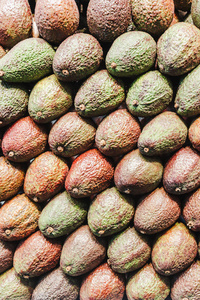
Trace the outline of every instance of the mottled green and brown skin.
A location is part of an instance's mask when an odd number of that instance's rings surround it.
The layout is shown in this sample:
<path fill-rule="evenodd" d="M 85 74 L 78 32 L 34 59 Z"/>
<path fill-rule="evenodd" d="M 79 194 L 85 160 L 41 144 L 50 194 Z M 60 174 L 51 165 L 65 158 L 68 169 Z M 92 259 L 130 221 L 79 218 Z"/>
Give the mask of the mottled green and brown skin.
<path fill-rule="evenodd" d="M 24 190 L 25 194 L 36 202 L 41 202 L 46 200 L 52 197 L 58 193 L 64 186 L 65 179 L 69 169 L 65 162 L 50 151 L 46 151 L 38 156 L 31 164 L 27 170 L 24 182 Z"/>
<path fill-rule="evenodd" d="M 148 71 L 154 65 L 156 54 L 156 43 L 152 36 L 146 32 L 138 31 L 132 31 L 130 32 L 124 33 L 117 38 L 115 40 L 111 46 L 106 56 L 105 63 L 106 61 L 106 67 L 109 73 L 114 76 L 121 77 L 126 77 L 137 76 Z"/>
<path fill-rule="evenodd" d="M 143 128 L 138 140 L 138 147 L 140 151 L 143 155 L 152 156 L 168 154 L 177 150 L 181 148 L 184 144 L 186 140 L 187 136 L 187 131 L 188 133 L 187 127 L 185 124 L 175 112 L 166 111 L 156 116 L 149 122 Z"/>
<path fill-rule="evenodd" d="M 27 300 L 31 300 L 31 296 L 34 289 L 35 285 L 36 284 L 34 279 L 26 280 L 20 278 L 14 269 L 15 268 L 12 268 L 0 275 L 0 299 L 8 299 Z"/>
<path fill-rule="evenodd" d="M 161 233 L 157 234 L 156 238 L 153 245 L 151 254 L 153 267 L 158 273 L 162 275 L 169 276 L 178 273 L 186 268 L 192 263 L 195 258 L 197 254 L 197 243 L 193 234 L 184 224 L 180 222 L 176 222 L 171 228 Z"/>
<path fill-rule="evenodd" d="M 103 51 L 101 46 L 96 38 L 89 34 L 85 33 L 76 33 L 66 39 L 61 43 L 56 51 L 55 56 L 53 60 L 53 70 L 55 74 L 60 80 L 65 81 L 77 81 L 85 78 L 95 72 L 99 68 L 100 64 L 103 59 Z"/>
<path fill-rule="evenodd" d="M 83 225 L 71 234 L 66 240 L 63 246 L 60 261 L 60 266 L 65 274 L 72 276 L 78 276 L 86 273 L 90 271 L 94 268 L 98 266 L 104 259 L 106 255 L 106 242 L 103 238 L 99 238 L 94 235 L 91 231 L 88 225 Z"/>
<path fill-rule="evenodd" d="M 38 225 L 38 220 L 40 215 L 41 209 L 38 205 L 33 202 L 24 194 L 20 194 L 5 203 L 0 209 L 0 239 L 10 241 L 20 240 L 28 236 L 33 233 L 36 229 Z"/>
<path fill-rule="evenodd" d="M 39 231 L 37 231 L 34 233 L 25 240 L 20 243 L 15 251 L 13 261 L 13 265 L 16 271 L 20 277 L 25 278 L 34 277 L 39 276 L 55 268 L 59 261 L 62 247 L 62 245 L 60 241 L 56 239 L 48 239 Z"/>
<path fill-rule="evenodd" d="M 78 27 L 79 23 L 79 11 L 76 2 L 73 0 L 47 0 L 49 1 L 43 0 L 37 0 L 35 8 L 35 20 L 39 33 L 41 37 L 49 42 L 59 44 L 66 38 L 74 33 Z"/>
<path fill-rule="evenodd" d="M 51 150 L 56 154 L 65 157 L 70 157 L 82 153 L 87 150 L 91 148 L 94 143 L 95 136 L 96 132 L 95 124 L 89 119 L 82 118 L 77 112 L 69 112 L 61 117 L 53 126 L 49 133 L 48 142 Z"/>
<path fill-rule="evenodd" d="M 134 213 L 134 201 L 133 197 L 126 195 L 121 194 L 116 188 L 117 187 L 113 187 L 105 190 L 96 196 L 89 208 L 88 215 L 88 224 L 91 230 L 95 235 L 100 236 L 106 236 L 111 235 L 120 231 L 127 227 L 133 217 Z"/>
<path fill-rule="evenodd" d="M 185 117 L 198 116 L 200 112 L 200 98 L 199 94 L 200 76 L 200 66 L 198 66 L 188 74 L 186 76 L 179 84 L 175 99 L 174 106 L 178 114 Z"/>
<path fill-rule="evenodd" d="M 0 59 L 0 79 L 7 82 L 34 82 L 39 79 L 52 73 L 52 65 L 53 59 L 55 52 L 49 43 L 44 40 L 40 38 L 28 38 L 18 43 L 5 55 Z"/>
<path fill-rule="evenodd" d="M 191 266 L 176 276 L 175 275 L 172 279 L 171 293 L 170 295 L 172 299 L 172 300 L 185 299 L 199 300 L 200 298 L 200 287 L 199 283 L 200 273 L 200 261 L 198 260 L 194 262 L 193 262 Z"/>
<path fill-rule="evenodd" d="M 75 110 L 81 115 L 87 117 L 93 117 L 103 115 L 108 113 L 112 111 L 118 107 L 125 99 L 125 91 L 124 84 L 122 81 L 115 78 L 110 75 L 107 70 L 100 70 L 92 75 L 82 84 L 77 93 L 74 100 Z"/>
<path fill-rule="evenodd" d="M 146 196 L 140 199 L 136 208 L 134 218 L 134 228 L 143 234 L 154 234 L 168 228 L 175 223 L 178 219 L 181 213 L 181 202 L 179 198 L 173 195 L 168 194 L 163 187 L 156 189 L 152 192 Z"/>
<path fill-rule="evenodd" d="M 190 0 L 174 0 L 174 4 L 176 9 L 178 10 L 185 11 L 190 11 L 192 2 L 196 2 L 193 0 L 194 1 Z"/>
<path fill-rule="evenodd" d="M 95 138 L 95 142 L 98 149 L 104 154 L 108 156 L 119 156 L 128 152 L 136 148 L 137 143 L 141 130 L 140 125 L 137 119 L 132 116 L 126 109 L 118 109 L 111 113 L 106 117 L 102 121 L 98 126 Z"/>
<path fill-rule="evenodd" d="M 197 117 L 191 124 L 189 128 L 188 136 L 190 141 L 192 145 L 196 150 L 200 151 L 200 117 Z"/>
<path fill-rule="evenodd" d="M 136 231 L 134 227 L 129 227 L 123 231 L 113 236 L 109 242 L 108 250 L 107 251 L 108 261 L 107 261 L 113 270 L 119 273 L 125 273 L 133 271 L 138 269 L 142 267 L 149 259 L 151 254 L 151 250 L 150 241 L 147 235 L 143 235 Z"/>
<path fill-rule="evenodd" d="M 163 178 L 163 184 L 166 191 L 173 194 L 184 194 L 194 190 L 200 185 L 200 154 L 188 146 L 180 149 L 176 152 L 171 157 L 166 164 L 164 169 Z"/>
<path fill-rule="evenodd" d="M 87 24 L 90 32 L 99 40 L 105 42 L 113 42 L 115 38 L 116 38 L 120 35 L 125 32 L 129 24 L 129 21 L 131 17 L 131 6 L 129 0 L 124 0 L 120 1 L 116 0 L 90 0 L 87 9 Z"/>
<path fill-rule="evenodd" d="M 157 43 L 157 50 L 158 66 L 161 73 L 173 76 L 177 76 L 182 75 L 190 71 L 198 65 L 200 61 L 200 30 L 195 26 L 191 24 L 183 22 L 179 22 L 171 26 L 162 34 Z"/>
<path fill-rule="evenodd" d="M 0 158 L 0 201 L 4 201 L 14 196 L 18 193 L 20 189 L 23 185 L 25 176 L 25 169 L 23 165 L 18 163 L 10 162 L 6 157 L 2 156 Z"/>
<path fill-rule="evenodd" d="M 141 76 L 134 80 L 129 88 L 127 95 L 126 102 L 128 110 L 130 111 L 132 115 L 141 117 L 145 117 L 149 116 L 156 115 L 164 111 L 173 99 L 173 88 L 171 80 L 162 74 L 157 70 L 153 70 L 155 71 L 150 71 Z"/>
<path fill-rule="evenodd" d="M 198 27 L 199 29 L 200 27 L 200 20 L 199 16 L 200 10 L 200 4 L 199 0 L 192 0 L 191 3 L 192 1 L 191 8 L 191 14 L 194 25 Z"/>
<path fill-rule="evenodd" d="M 188 195 L 184 200 L 183 205 L 183 209 L 182 213 L 183 217 L 186 222 L 186 223 L 189 228 L 190 229 L 194 231 L 200 231 L 200 189 L 199 187 L 196 191 L 191 194 Z"/>
<path fill-rule="evenodd" d="M 13 263 L 13 257 L 15 249 L 15 245 L 13 243 L 1 240 L 0 241 L 0 274 L 4 272 L 8 269 L 12 267 Z"/>
<path fill-rule="evenodd" d="M 43 209 L 38 222 L 39 228 L 44 235 L 51 238 L 57 237 L 69 234 L 77 228 L 81 226 L 81 225 L 85 220 L 87 215 L 88 203 L 83 199 L 79 200 L 72 197 L 70 195 L 66 190 L 53 198 Z"/>
<path fill-rule="evenodd" d="M 16 44 L 22 40 L 26 39 L 31 36 L 32 22 L 32 16 L 31 9 L 27 0 L 10 0 L 8 1 L 0 0 L 0 5 L 1 9 L 0 14 L 0 44 L 4 47 L 8 48 L 12 48 Z"/>
<path fill-rule="evenodd" d="M 83 279 L 80 291 L 80 300 L 86 300 L 90 299 L 101 300 L 122 300 L 124 295 L 125 289 L 125 279 L 123 275 L 115 272 L 111 269 L 107 263 L 104 263 L 99 266 L 83 278 Z"/>
<path fill-rule="evenodd" d="M 4 82 L 0 80 L 0 127 L 3 127 L 15 121 L 20 118 L 26 114 L 29 98 L 28 92 L 26 86 L 21 84 L 11 83 Z"/>
<path fill-rule="evenodd" d="M 158 186 L 161 181 L 162 177 L 163 169 L 162 163 L 158 157 L 146 157 L 142 155 L 138 149 L 137 149 L 130 152 L 123 157 L 115 168 L 114 179 L 115 184 L 119 191 L 129 194 L 137 195 L 146 193 L 154 190 Z"/>
<path fill-rule="evenodd" d="M 33 292 L 31 300 L 53 300 L 57 299 L 62 300 L 76 300 L 79 294 L 80 286 L 80 281 L 78 277 L 73 277 L 65 275 L 61 269 L 62 268 L 56 268 L 56 269 L 47 274 L 44 275 L 40 280 Z"/>
<path fill-rule="evenodd" d="M 154 36 L 160 36 L 170 25 L 173 19 L 174 9 L 174 1 L 172 0 L 144 0 L 146 1 L 140 0 L 131 0 L 132 10 L 132 15 L 133 21 L 136 26 L 138 30 L 144 31 Z"/>
<path fill-rule="evenodd" d="M 74 160 L 65 181 L 65 188 L 73 197 L 78 198 L 86 197 L 96 193 L 98 193 L 110 186 L 114 173 L 114 168 L 111 163 L 99 150 L 95 149 L 90 149 L 79 156 Z"/>
<path fill-rule="evenodd" d="M 72 105 L 73 100 L 72 99 L 72 92 L 71 87 L 68 83 L 64 83 L 60 82 L 54 74 L 42 79 L 36 83 L 32 90 L 30 94 L 28 105 L 28 110 L 29 114 L 36 122 L 41 123 L 47 123 L 59 117 L 67 112 Z"/>
<path fill-rule="evenodd" d="M 169 295 L 170 291 L 170 281 L 168 277 L 162 276 L 155 271 L 151 263 L 147 264 L 142 268 L 138 271 L 133 273 L 129 279 L 126 286 L 126 293 L 128 300 L 165 300 L 168 295 Z"/>
<path fill-rule="evenodd" d="M 5 157 L 12 161 L 19 162 L 26 162 L 44 152 L 47 144 L 48 135 L 45 127 L 41 125 L 36 124 L 30 116 L 26 116 L 28 117 L 21 118 L 11 125 L 5 133 L 2 140 L 2 150 Z"/>

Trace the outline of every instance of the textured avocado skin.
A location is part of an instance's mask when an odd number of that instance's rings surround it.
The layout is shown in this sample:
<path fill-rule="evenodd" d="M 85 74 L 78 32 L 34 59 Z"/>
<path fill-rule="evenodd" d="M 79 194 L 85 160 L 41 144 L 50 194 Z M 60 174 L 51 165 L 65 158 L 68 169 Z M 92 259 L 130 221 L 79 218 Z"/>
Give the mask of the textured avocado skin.
<path fill-rule="evenodd" d="M 53 61 L 53 70 L 55 74 L 58 78 L 63 81 L 77 81 L 85 78 L 95 72 L 99 68 L 100 64 L 103 59 L 103 50 L 97 39 L 91 35 L 86 33 L 76 33 L 64 40 L 59 46 L 56 51 Z"/>
<path fill-rule="evenodd" d="M 27 87 L 21 84 L 2 82 L 4 81 L 0 80 L 0 127 L 3 127 L 15 121 L 20 118 L 26 114 L 29 98 Z"/>
<path fill-rule="evenodd" d="M 106 61 L 106 67 L 109 73 L 114 76 L 121 77 L 130 77 L 136 75 L 136 76 L 146 72 L 154 65 L 156 54 L 156 43 L 152 36 L 146 32 L 138 31 L 130 31 L 132 32 L 127 32 L 123 34 L 117 38 L 115 40 L 111 46 L 106 56 L 105 63 Z"/>
<path fill-rule="evenodd" d="M 62 250 L 60 261 L 60 265 L 62 269 L 62 271 L 68 275 L 73 276 L 78 276 L 86 273 L 90 271 L 94 268 L 98 266 L 104 259 L 106 255 L 106 239 L 96 237 L 91 231 L 88 225 L 83 225 L 75 231 L 66 239 L 64 244 Z"/>
<path fill-rule="evenodd" d="M 194 25 L 198 27 L 199 29 L 200 27 L 200 16 L 199 18 L 200 14 L 199 16 L 200 10 L 200 4 L 199 0 L 192 0 L 191 3 L 192 1 L 191 8 L 191 14 Z"/>
<path fill-rule="evenodd" d="M 3 273 L 7 270 L 12 267 L 13 261 L 13 257 L 15 249 L 15 247 L 14 243 L 6 241 L 0 240 L 0 274 Z"/>
<path fill-rule="evenodd" d="M 188 228 L 194 231 L 200 231 L 200 204 L 199 206 L 200 200 L 199 202 L 200 196 L 200 188 L 197 189 L 197 190 L 190 194 L 186 196 L 184 200 L 183 205 L 182 215 L 187 224 Z"/>
<path fill-rule="evenodd" d="M 140 30 L 144 31 L 154 36 L 160 36 L 170 25 L 173 19 L 174 9 L 174 4 L 173 0 L 144 0 L 146 1 L 140 0 L 131 0 L 132 8 L 132 13 L 133 21 L 139 31 Z"/>
<path fill-rule="evenodd" d="M 31 300 L 53 300 L 57 299 L 62 300 L 76 300 L 78 296 L 80 288 L 80 280 L 77 276 L 76 278 L 64 274 L 60 268 L 55 269 L 49 273 L 45 274 L 45 276 L 39 280 L 39 281 L 33 292 Z"/>
<path fill-rule="evenodd" d="M 85 199 L 80 200 L 72 198 L 68 192 L 64 190 L 64 192 L 57 194 L 43 209 L 39 219 L 38 225 L 41 232 L 47 237 L 52 238 L 61 236 L 69 234 L 81 225 L 85 221 L 87 214 L 88 203 Z"/>
<path fill-rule="evenodd" d="M 145 117 L 159 114 L 169 105 L 173 98 L 173 88 L 171 80 L 167 77 L 162 74 L 157 70 L 147 72 L 136 79 L 132 82 L 129 88 L 126 99 L 127 108 L 128 108 L 132 115 L 141 117 Z"/>
<path fill-rule="evenodd" d="M 198 115 L 200 112 L 200 98 L 199 94 L 200 76 L 200 66 L 198 66 L 188 74 L 180 81 L 176 95 L 175 100 L 175 105 L 174 105 L 179 115 L 189 117 Z"/>
<path fill-rule="evenodd" d="M 177 76 L 182 75 L 188 72 L 193 69 L 199 64 L 200 60 L 200 30 L 194 25 L 187 23 L 183 22 L 179 22 L 171 26 L 162 34 L 157 43 L 157 52 L 158 66 L 161 73 L 173 76 Z"/>
<path fill-rule="evenodd" d="M 169 278 L 161 275 L 156 272 L 153 267 L 151 263 L 147 264 L 138 271 L 133 273 L 129 279 L 128 280 L 126 288 L 126 292 L 128 299 L 129 300 L 136 299 L 161 300 L 165 300 L 168 295 L 169 295 L 170 291 L 170 282 Z"/>
<path fill-rule="evenodd" d="M 81 116 L 90 117 L 98 116 L 106 114 L 112 111 L 118 107 L 125 99 L 125 89 L 123 81 L 117 79 L 113 77 L 109 74 L 107 70 L 101 70 L 96 72 L 92 75 L 82 84 L 77 93 L 74 100 L 75 108 L 76 110 Z"/>
<path fill-rule="evenodd" d="M 74 33 L 78 27 L 79 23 L 79 11 L 76 2 L 73 0 L 66 0 L 68 1 L 62 0 L 37 0 L 35 8 L 35 21 L 38 28 L 39 33 L 42 38 L 49 42 L 58 44 L 62 42 L 66 38 Z"/>
<path fill-rule="evenodd" d="M 150 241 L 148 236 L 143 235 L 136 231 L 134 227 L 130 227 L 110 238 L 107 254 L 108 258 L 108 262 L 112 269 L 117 272 L 121 273 L 125 273 L 130 272 L 136 270 L 140 268 L 149 260 L 151 253 Z"/>
<path fill-rule="evenodd" d="M 7 299 L 30 300 L 34 288 L 36 284 L 34 279 L 32 278 L 27 280 L 20 278 L 14 269 L 13 267 L 2 274 L 0 276 L 0 299 Z"/>
<path fill-rule="evenodd" d="M 191 142 L 193 147 L 197 150 L 200 151 L 200 117 L 197 117 L 191 124 L 189 128 L 188 136 L 190 141 Z"/>
<path fill-rule="evenodd" d="M 113 187 L 107 189 L 96 196 L 94 200 L 91 204 L 89 208 L 88 215 L 88 224 L 91 230 L 95 235 L 100 236 L 104 236 L 111 235 L 120 231 L 127 227 L 131 220 L 134 214 L 134 201 L 132 197 L 125 195 L 121 194 L 116 188 L 117 187 Z"/>
<path fill-rule="evenodd" d="M 183 270 L 189 266 L 193 261 L 197 254 L 197 243 L 193 234 L 184 224 L 180 222 L 176 222 L 174 225 L 163 233 L 159 233 L 156 237 L 154 243 L 151 254 L 153 266 L 158 273 L 162 275 L 169 276 L 177 273 Z"/>
<path fill-rule="evenodd" d="M 99 40 L 105 42 L 111 42 L 120 35 L 125 32 L 129 24 L 131 17 L 131 6 L 128 0 L 123 0 L 119 1 L 115 0 L 101 0 L 103 1 L 95 0 L 90 0 L 87 9 L 87 24 L 90 32 Z"/>
<path fill-rule="evenodd" d="M 40 38 L 28 38 L 18 43 L 4 56 L 0 60 L 0 78 L 5 81 L 10 82 L 33 82 L 40 79 L 45 76 L 50 74 L 52 71 L 52 65 L 53 59 L 55 52 L 51 46 L 44 40 Z"/>
<path fill-rule="evenodd" d="M 28 111 L 31 118 L 35 121 L 39 123 L 47 123 L 59 117 L 68 111 L 71 106 L 73 102 L 72 97 L 72 91 L 71 86 L 67 83 L 60 82 L 54 74 L 46 77 L 37 82 L 33 88 L 30 94 L 28 105 Z"/>
<path fill-rule="evenodd" d="M 136 147 L 139 136 L 141 132 L 140 125 L 137 119 L 132 116 L 126 109 L 117 109 L 102 120 L 97 129 L 95 139 L 95 143 L 98 149 L 104 154 L 108 156 L 118 156 L 126 153 L 130 151 Z"/>
<path fill-rule="evenodd" d="M 143 155 L 151 156 L 162 155 L 170 153 L 177 150 L 183 146 L 186 140 L 187 136 L 187 127 L 185 124 L 176 113 L 170 111 L 166 111 L 154 117 L 143 129 L 139 137 L 138 142 L 138 147 L 140 151 Z"/>

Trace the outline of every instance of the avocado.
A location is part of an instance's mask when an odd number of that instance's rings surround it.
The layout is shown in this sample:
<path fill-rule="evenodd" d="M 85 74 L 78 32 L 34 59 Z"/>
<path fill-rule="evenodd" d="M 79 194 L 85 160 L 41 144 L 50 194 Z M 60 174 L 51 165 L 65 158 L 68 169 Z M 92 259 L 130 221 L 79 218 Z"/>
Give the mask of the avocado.
<path fill-rule="evenodd" d="M 21 240 L 26 237 L 32 234 L 37 228 L 38 224 L 38 220 L 41 212 L 41 208 L 37 204 L 33 202 L 24 194 L 18 194 L 13 198 L 6 202 L 0 209 L 0 239 L 8 241 L 12 241 Z"/>
<path fill-rule="evenodd" d="M 5 201 L 14 196 L 18 193 L 23 185 L 25 176 L 25 166 L 22 164 L 17 163 L 9 161 L 6 157 L 2 156 L 0 156 L 0 201 Z"/>
<path fill-rule="evenodd" d="M 0 11 L 0 45 L 6 48 L 12 48 L 16 44 L 21 41 L 30 37 L 31 36 L 32 22 L 32 15 L 30 6 L 28 0 L 11 0 L 7 1 L 1 0 L 0 3 L 1 10 Z"/>
<path fill-rule="evenodd" d="M 74 102 L 75 108 L 78 113 L 82 116 L 89 117 L 93 117 L 103 115 L 108 113 L 112 111 L 118 107 L 125 99 L 125 87 L 123 81 L 117 79 L 110 75 L 107 70 L 101 70 L 96 72 L 87 79 L 83 83 L 80 87 L 75 97 Z"/>
<path fill-rule="evenodd" d="M 47 200 L 55 195 L 63 189 L 64 185 L 65 179 L 69 169 L 67 163 L 50 151 L 46 151 L 35 158 L 30 165 L 27 170 L 24 181 L 24 191 L 27 196 L 36 202 L 42 202 Z"/>
<path fill-rule="evenodd" d="M 165 165 L 163 176 L 163 184 L 166 191 L 172 194 L 184 194 L 194 190 L 200 186 L 200 154 L 188 146 L 180 149 L 172 155 Z"/>
<path fill-rule="evenodd" d="M 80 286 L 80 281 L 78 277 L 74 277 L 68 276 L 62 272 L 61 268 L 57 268 L 55 269 L 49 273 L 45 274 L 39 281 L 33 292 L 31 300 L 57 300 L 55 299 L 64 300 L 76 300 L 79 294 Z"/>
<path fill-rule="evenodd" d="M 48 239 L 38 230 L 26 239 L 21 241 L 18 245 L 16 250 L 14 254 L 13 263 L 14 268 L 20 277 L 27 279 L 31 277 L 36 277 L 41 275 L 55 268 L 59 261 L 62 247 L 61 241 L 57 239 Z"/>
<path fill-rule="evenodd" d="M 69 234 L 77 228 L 80 227 L 85 220 L 87 215 L 88 203 L 82 199 L 81 200 L 71 197 L 67 191 L 57 194 L 43 209 L 39 219 L 38 224 L 40 230 L 46 237 L 53 238 Z"/>
<path fill-rule="evenodd" d="M 97 129 L 95 139 L 95 143 L 98 149 L 104 154 L 108 156 L 119 156 L 128 152 L 136 148 L 137 143 L 139 136 L 141 132 L 139 121 L 135 118 L 125 109 L 118 109 L 106 116 L 99 125 Z"/>
<path fill-rule="evenodd" d="M 126 31 L 129 24 L 129 21 L 131 17 L 131 6 L 129 0 L 123 0 L 119 1 L 115 0 L 90 0 L 87 9 L 87 23 L 90 33 L 94 36 L 99 40 L 103 42 L 112 42 L 119 36 Z"/>
<path fill-rule="evenodd" d="M 114 176 L 114 181 L 116 186 L 119 191 L 129 194 L 138 195 L 146 193 L 154 190 L 158 186 L 162 179 L 163 170 L 163 166 L 160 159 L 157 157 L 149 157 L 143 156 L 138 149 L 129 152 L 120 160 L 115 169 Z"/>
<path fill-rule="evenodd" d="M 132 10 L 132 15 L 133 21 L 136 26 L 138 30 L 144 31 L 152 35 L 153 36 L 160 36 L 170 25 L 173 19 L 174 11 L 174 1 L 172 0 L 153 0 L 155 1 L 148 0 L 142 1 L 144 0 L 131 0 Z"/>
<path fill-rule="evenodd" d="M 100 44 L 97 39 L 90 34 L 79 32 L 81 33 L 76 33 L 70 36 L 63 41 L 58 47 L 55 54 L 53 61 L 53 70 L 58 79 L 64 81 L 76 81 L 84 79 L 93 73 L 97 71 L 103 59 L 103 50 Z"/>
<path fill-rule="evenodd" d="M 185 124 L 175 112 L 165 111 L 156 116 L 148 123 L 143 128 L 138 140 L 138 147 L 141 153 L 148 156 L 165 155 L 175 151 L 179 149 L 183 146 L 186 141 L 187 135 L 187 127 Z"/>
<path fill-rule="evenodd" d="M 26 86 L 22 84 L 12 83 L 2 82 L 4 81 L 0 80 L 0 127 L 3 127 L 19 119 L 25 115 L 27 111 L 28 104 L 29 98 L 28 90 Z"/>
<path fill-rule="evenodd" d="M 149 71 L 154 64 L 156 55 L 156 43 L 152 36 L 146 32 L 140 31 L 130 31 L 123 34 L 116 38 L 111 46 L 108 51 L 105 59 L 106 67 L 109 73 L 114 76 L 121 77 L 126 77 L 137 76 Z"/>
<path fill-rule="evenodd" d="M 36 284 L 35 280 L 32 278 L 27 280 L 20 278 L 14 269 L 13 267 L 2 274 L 0 276 L 0 299 L 19 300 L 30 300 L 33 292 L 33 290 Z"/>
<path fill-rule="evenodd" d="M 151 253 L 151 249 L 149 237 L 138 232 L 136 230 L 134 227 L 130 227 L 119 233 L 112 236 L 109 242 L 107 253 L 108 259 L 108 263 L 115 272 L 121 273 L 125 273 L 133 271 L 142 267 L 149 260 Z"/>
<path fill-rule="evenodd" d="M 30 116 L 27 116 L 18 120 L 8 128 L 3 137 L 2 142 L 2 150 L 5 157 L 12 161 L 21 162 L 26 162 L 44 152 L 46 148 L 48 136 L 46 128 L 43 126 L 35 123 Z"/>
<path fill-rule="evenodd" d="M 199 15 L 200 9 L 200 4 L 198 0 L 193 0 L 189 2 L 193 2 L 191 4 L 191 14 L 194 25 L 198 27 L 199 29 L 200 27 L 200 19 Z"/>
<path fill-rule="evenodd" d="M 68 275 L 73 276 L 78 276 L 86 273 L 90 271 L 99 265 L 104 259 L 106 255 L 106 242 L 103 238 L 99 238 L 94 235 L 91 231 L 88 225 L 83 225 L 70 234 L 65 241 L 62 250 L 60 261 L 60 266 L 63 272 Z"/>
<path fill-rule="evenodd" d="M 157 234 L 153 245 L 151 254 L 152 262 L 154 269 L 160 274 L 165 276 L 169 276 L 177 273 L 187 268 L 194 260 L 197 254 L 197 243 L 193 234 L 184 224 L 180 222 L 176 222 L 172 227 L 161 233 Z"/>
<path fill-rule="evenodd" d="M 95 124 L 89 119 L 83 118 L 76 112 L 69 112 L 63 116 L 59 119 L 57 121 L 52 127 L 49 133 L 48 142 L 51 150 L 56 154 L 63 157 L 70 157 L 82 153 L 91 148 L 94 143 L 95 135 L 96 131 Z"/>
<path fill-rule="evenodd" d="M 124 295 L 125 289 L 125 279 L 123 275 L 124 274 L 119 274 L 115 272 L 111 269 L 107 263 L 103 263 L 88 274 L 84 277 L 81 285 L 80 294 L 80 300 L 94 299 L 97 300 L 122 300 Z"/>
<path fill-rule="evenodd" d="M 171 296 L 172 300 L 181 299 L 187 299 L 198 300 L 200 297 L 200 287 L 199 283 L 200 273 L 200 262 L 198 259 L 197 261 L 193 262 L 190 267 L 183 271 L 179 274 L 173 276 L 172 281 L 171 292 Z"/>
<path fill-rule="evenodd" d="M 190 71 L 196 67 L 200 62 L 200 30 L 194 25 L 184 22 L 179 22 L 169 27 L 158 39 L 157 46 L 157 55 L 158 65 L 160 72 L 167 75 L 176 76 L 182 75 Z"/>
<path fill-rule="evenodd" d="M 51 43 L 59 44 L 66 38 L 74 33 L 78 27 L 79 23 L 79 11 L 75 0 L 58 0 L 54 1 L 48 0 L 49 1 L 43 0 L 37 0 L 35 8 L 35 15 L 34 13 L 35 20 L 40 36 L 45 40 Z"/>
<path fill-rule="evenodd" d="M 46 77 L 40 80 L 36 83 L 31 91 L 28 103 L 28 111 L 30 116 L 35 122 L 42 123 L 47 123 L 59 117 L 67 112 L 72 105 L 73 101 L 72 96 L 72 90 L 71 86 L 67 83 L 60 82 L 54 74 Z"/>
<path fill-rule="evenodd" d="M 34 38 L 32 37 L 19 42 L 5 55 L 0 59 L 0 79 L 7 82 L 34 82 L 52 73 L 52 65 L 53 59 L 55 52 L 49 43 L 44 40 L 40 38 Z"/>
<path fill-rule="evenodd" d="M 180 82 L 178 86 L 178 88 L 175 99 L 174 106 L 176 110 L 179 115 L 188 117 L 195 116 L 199 115 L 200 111 L 200 101 L 199 90 L 200 78 L 199 80 L 200 72 L 200 66 L 197 66 L 197 67 L 184 77 Z"/>
<path fill-rule="evenodd" d="M 0 274 L 3 273 L 7 270 L 12 267 L 13 261 L 13 257 L 15 249 L 15 247 L 14 243 L 6 241 L 0 240 Z"/>
<path fill-rule="evenodd" d="M 120 231 L 127 227 L 133 217 L 134 213 L 134 198 L 120 193 L 115 187 L 111 187 L 113 188 L 108 188 L 96 196 L 93 201 L 90 205 L 88 213 L 88 224 L 91 230 L 95 235 L 100 236 L 106 236 L 111 235 Z"/>
<path fill-rule="evenodd" d="M 154 269 L 152 265 L 152 263 L 148 263 L 139 270 L 131 274 L 130 278 L 128 280 L 126 287 L 126 293 L 128 300 L 147 300 L 145 299 L 152 300 L 165 300 L 169 294 L 170 292 L 170 282 L 169 278 L 161 275 L 157 273 Z"/>
<path fill-rule="evenodd" d="M 113 166 L 106 156 L 103 155 L 99 150 L 95 149 L 90 149 L 79 155 L 73 162 L 70 169 L 65 181 L 65 186 L 66 190 L 70 193 L 72 197 L 79 198 L 87 197 L 96 193 L 98 193 L 109 187 L 112 181 L 114 173 L 114 168 Z"/>
<path fill-rule="evenodd" d="M 128 90 L 126 101 L 127 107 L 130 112 L 133 116 L 146 117 L 156 115 L 160 113 L 166 109 L 168 105 L 172 102 L 173 96 L 173 88 L 171 80 L 167 77 L 159 72 L 157 69 L 153 71 L 149 71 L 144 74 L 140 76 L 132 82 Z"/>
<path fill-rule="evenodd" d="M 189 128 L 188 135 L 190 141 L 193 147 L 194 148 L 199 151 L 200 151 L 200 117 L 198 117 L 194 119 Z"/>
<path fill-rule="evenodd" d="M 166 192 L 163 187 L 156 189 L 147 195 L 146 195 L 139 199 L 135 212 L 134 219 L 134 225 L 135 229 L 143 234 L 154 234 L 161 231 L 166 229 L 172 225 L 177 221 L 181 214 L 181 201 L 177 196 L 171 195 Z"/>
<path fill-rule="evenodd" d="M 186 196 L 184 200 L 183 205 L 182 215 L 189 229 L 193 230 L 194 231 L 200 231 L 200 204 L 199 206 L 200 200 L 200 188 L 197 189 L 197 190 Z"/>

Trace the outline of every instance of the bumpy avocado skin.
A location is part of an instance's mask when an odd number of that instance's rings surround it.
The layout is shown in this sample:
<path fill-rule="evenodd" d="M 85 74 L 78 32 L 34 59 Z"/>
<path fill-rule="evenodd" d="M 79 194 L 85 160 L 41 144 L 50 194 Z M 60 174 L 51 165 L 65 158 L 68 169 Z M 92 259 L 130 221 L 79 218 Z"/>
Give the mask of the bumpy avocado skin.
<path fill-rule="evenodd" d="M 55 52 L 51 46 L 44 40 L 40 38 L 28 38 L 18 43 L 4 56 L 0 60 L 0 78 L 5 81 L 10 82 L 33 82 L 42 78 L 43 77 L 52 73 L 52 65 L 53 59 Z"/>
<path fill-rule="evenodd" d="M 109 73 L 114 76 L 121 77 L 130 77 L 136 75 L 136 76 L 146 72 L 154 65 L 156 54 L 156 43 L 152 36 L 146 32 L 138 31 L 132 31 L 123 34 L 117 38 L 115 40 L 111 46 L 106 56 L 105 63 L 106 61 L 106 67 Z"/>

